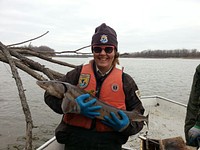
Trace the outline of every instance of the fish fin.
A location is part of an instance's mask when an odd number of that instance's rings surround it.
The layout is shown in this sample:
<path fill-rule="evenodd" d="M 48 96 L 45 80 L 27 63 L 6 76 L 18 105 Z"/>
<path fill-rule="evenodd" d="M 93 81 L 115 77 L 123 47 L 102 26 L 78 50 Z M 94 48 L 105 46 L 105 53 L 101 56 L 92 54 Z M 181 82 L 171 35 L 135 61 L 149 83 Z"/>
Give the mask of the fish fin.
<path fill-rule="evenodd" d="M 72 94 L 66 93 L 65 92 L 64 97 L 62 101 L 62 105 L 61 106 L 63 113 L 80 113 L 80 108 L 76 101 L 75 100 L 73 96 L 70 95 Z"/>
<path fill-rule="evenodd" d="M 146 124 L 148 129 L 149 129 L 149 113 L 145 116 L 144 117 L 142 121 L 138 121 L 140 122 L 144 122 L 145 126 Z M 138 122 L 136 121 L 135 120 L 134 118 L 132 121 L 131 119 L 131 123 L 134 122 Z"/>

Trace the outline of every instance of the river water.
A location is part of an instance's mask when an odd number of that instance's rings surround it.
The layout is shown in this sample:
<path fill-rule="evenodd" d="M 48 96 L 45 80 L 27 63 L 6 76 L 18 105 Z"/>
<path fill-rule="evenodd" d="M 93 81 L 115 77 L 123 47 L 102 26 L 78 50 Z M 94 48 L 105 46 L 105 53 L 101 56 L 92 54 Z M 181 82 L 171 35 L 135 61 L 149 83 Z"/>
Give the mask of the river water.
<path fill-rule="evenodd" d="M 124 71 L 131 75 L 133 77 L 139 88 L 142 96 L 151 95 L 158 95 L 169 98 L 182 103 L 187 104 L 188 99 L 191 87 L 193 76 L 196 66 L 200 63 L 200 59 L 153 59 L 131 58 L 120 58 L 121 65 L 125 67 Z M 8 65 L 0 62 L 0 127 L 0 150 L 4 150 L 8 149 L 11 150 L 22 149 L 25 142 L 25 118 L 22 109 L 17 89 L 14 78 L 12 78 L 12 74 Z M 54 135 L 54 130 L 60 121 L 61 117 L 62 116 L 55 113 L 44 103 L 43 96 L 44 91 L 35 84 L 36 80 L 25 73 L 19 69 L 20 76 L 22 80 L 25 91 L 26 96 L 31 112 L 34 126 L 33 133 L 34 139 L 33 144 L 35 148 L 42 144 Z M 72 69 L 67 67 L 57 65 L 35 58 L 33 59 L 45 65 L 50 68 L 58 71 L 64 74 L 68 71 Z M 87 62 L 88 58 L 55 58 L 63 61 L 77 65 Z"/>

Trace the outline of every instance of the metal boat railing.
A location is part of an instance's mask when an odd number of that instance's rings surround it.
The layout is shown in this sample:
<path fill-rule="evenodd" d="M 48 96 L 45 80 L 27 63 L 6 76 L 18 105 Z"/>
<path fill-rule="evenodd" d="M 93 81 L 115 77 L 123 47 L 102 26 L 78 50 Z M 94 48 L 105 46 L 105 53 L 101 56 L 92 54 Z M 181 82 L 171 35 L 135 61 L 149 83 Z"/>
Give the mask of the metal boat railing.
<path fill-rule="evenodd" d="M 168 98 L 163 97 L 158 95 L 152 95 L 150 96 L 141 96 L 141 99 L 146 99 L 153 98 L 160 99 L 171 102 L 172 103 L 185 107 L 187 107 L 187 105 L 173 100 Z"/>
<path fill-rule="evenodd" d="M 56 140 L 56 137 L 55 136 L 53 137 L 46 142 L 38 148 L 35 150 L 43 150 L 44 149 Z"/>

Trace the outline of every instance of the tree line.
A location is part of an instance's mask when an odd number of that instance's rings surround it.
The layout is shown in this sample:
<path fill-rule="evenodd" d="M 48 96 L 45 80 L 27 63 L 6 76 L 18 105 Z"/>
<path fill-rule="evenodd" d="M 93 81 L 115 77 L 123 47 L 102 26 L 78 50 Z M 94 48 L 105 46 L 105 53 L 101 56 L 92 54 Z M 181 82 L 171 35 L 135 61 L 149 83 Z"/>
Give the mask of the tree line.
<path fill-rule="evenodd" d="M 177 49 L 173 50 L 146 50 L 139 52 L 128 53 L 124 53 L 119 56 L 123 57 L 129 57 L 133 58 L 137 57 L 148 58 L 200 58 L 200 52 L 196 49 Z"/>
<path fill-rule="evenodd" d="M 124 53 L 120 54 L 120 57 L 124 58 L 200 58 L 200 52 L 196 49 L 184 49 L 166 50 L 154 50 L 148 49 L 150 50 L 144 50 L 140 52 L 136 52 Z M 60 52 L 57 52 L 53 49 L 47 46 L 39 46 L 39 47 L 29 44 L 28 46 L 16 47 L 19 49 L 28 49 L 34 51 L 38 53 L 45 54 L 45 55 L 55 57 L 53 56 L 66 57 L 91 57 L 92 55 L 92 53 L 77 53 L 74 51 L 65 51 L 65 54 L 62 53 L 62 55 L 60 55 Z M 71 53 L 70 55 L 68 54 Z"/>

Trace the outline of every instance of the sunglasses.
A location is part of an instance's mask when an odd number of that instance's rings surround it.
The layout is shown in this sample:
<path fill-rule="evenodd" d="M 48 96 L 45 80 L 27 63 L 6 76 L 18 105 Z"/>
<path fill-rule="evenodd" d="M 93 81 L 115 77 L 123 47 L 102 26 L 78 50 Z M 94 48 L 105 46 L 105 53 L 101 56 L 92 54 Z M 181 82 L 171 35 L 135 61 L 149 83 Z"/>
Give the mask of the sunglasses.
<path fill-rule="evenodd" d="M 103 49 L 106 53 L 110 54 L 111 53 L 112 53 L 115 48 L 114 46 L 93 46 L 92 49 L 93 52 L 96 53 L 101 53 Z"/>

